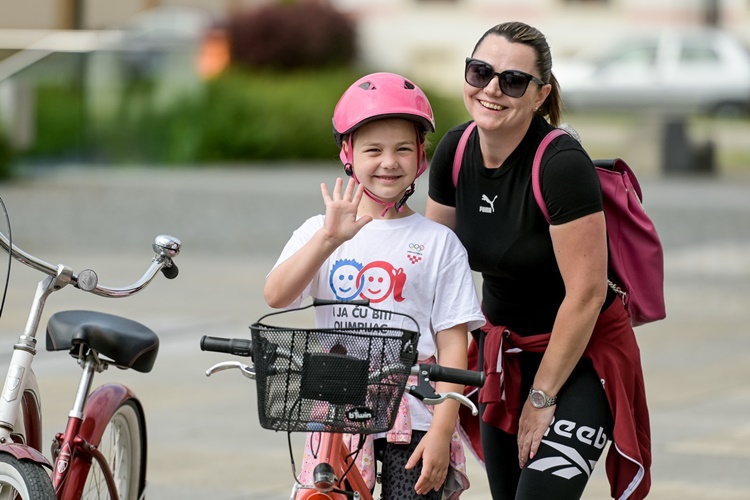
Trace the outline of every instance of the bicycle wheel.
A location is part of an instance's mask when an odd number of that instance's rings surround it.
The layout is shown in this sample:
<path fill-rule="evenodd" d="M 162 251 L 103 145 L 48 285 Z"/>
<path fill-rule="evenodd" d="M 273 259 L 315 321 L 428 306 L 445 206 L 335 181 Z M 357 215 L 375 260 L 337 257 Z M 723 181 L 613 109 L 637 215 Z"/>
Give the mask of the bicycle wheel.
<path fill-rule="evenodd" d="M 103 454 L 113 475 L 120 500 L 137 500 L 142 492 L 145 479 L 143 472 L 145 468 L 145 422 L 140 407 L 132 399 L 126 401 L 115 411 L 105 429 L 98 447 L 99 451 Z M 81 500 L 106 499 L 110 498 L 104 474 L 98 462 L 94 460 L 91 465 L 83 490 Z"/>
<path fill-rule="evenodd" d="M 40 499 L 53 500 L 55 495 L 49 475 L 44 467 L 34 462 L 19 460 L 8 453 L 0 453 L 0 500 L 35 500 Z"/>

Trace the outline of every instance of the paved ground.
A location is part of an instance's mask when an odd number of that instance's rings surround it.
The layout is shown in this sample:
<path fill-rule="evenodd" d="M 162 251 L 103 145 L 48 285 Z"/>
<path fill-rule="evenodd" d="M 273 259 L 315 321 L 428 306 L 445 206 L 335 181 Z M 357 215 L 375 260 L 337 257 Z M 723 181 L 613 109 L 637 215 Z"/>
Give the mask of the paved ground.
<path fill-rule="evenodd" d="M 291 481 L 286 435 L 263 431 L 257 423 L 254 385 L 236 373 L 222 373 L 207 379 L 203 370 L 224 357 L 199 351 L 198 342 L 202 335 L 244 336 L 248 325 L 267 310 L 261 295 L 263 278 L 292 229 L 320 208 L 318 183 L 336 178 L 337 166 L 271 166 L 252 169 L 152 170 L 60 170 L 0 186 L 0 195 L 9 209 L 16 245 L 50 262 L 67 264 L 77 271 L 89 267 L 98 271 L 101 283 L 120 286 L 138 277 L 151 258 L 150 244 L 156 234 L 170 233 L 183 239 L 183 254 L 177 259 L 182 273 L 175 281 L 159 280 L 143 293 L 126 300 L 106 300 L 67 289 L 49 299 L 46 315 L 65 308 L 92 308 L 130 316 L 155 328 L 162 340 L 159 360 L 150 375 L 111 370 L 94 381 L 123 380 L 140 396 L 147 411 L 149 431 L 149 499 L 281 500 L 288 497 Z M 648 174 L 644 180 L 645 204 L 660 230 L 666 250 L 668 320 L 638 328 L 652 417 L 654 463 L 652 495 L 653 499 L 750 499 L 750 369 L 747 364 L 750 284 L 750 178 L 666 178 Z M 40 351 L 35 364 L 45 403 L 45 440 L 61 429 L 72 399 L 78 368 L 66 354 Z M 0 367 L 8 362 L 11 342 L 23 327 L 37 275 L 16 262 L 0 328 L 6 347 L 0 349 Z M 472 462 L 473 487 L 463 498 L 474 500 L 489 498 L 482 471 Z M 589 499 L 607 498 L 607 485 L 600 465 L 585 496 Z M 413 207 L 422 209 L 427 182 L 421 183 Z"/>

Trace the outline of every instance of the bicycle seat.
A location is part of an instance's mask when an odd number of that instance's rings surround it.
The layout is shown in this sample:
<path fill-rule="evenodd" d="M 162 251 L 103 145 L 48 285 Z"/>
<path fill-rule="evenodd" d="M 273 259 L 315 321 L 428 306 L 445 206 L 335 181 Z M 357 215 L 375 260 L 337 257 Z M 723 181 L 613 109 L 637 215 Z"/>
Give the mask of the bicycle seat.
<path fill-rule="evenodd" d="M 151 329 L 137 322 L 118 316 L 92 311 L 74 310 L 55 313 L 49 319 L 46 332 L 46 349 L 50 351 L 71 350 L 74 346 L 83 343 L 96 352 L 112 360 L 118 367 L 129 368 L 145 373 L 151 371 L 157 355 L 159 346 L 159 338 Z"/>

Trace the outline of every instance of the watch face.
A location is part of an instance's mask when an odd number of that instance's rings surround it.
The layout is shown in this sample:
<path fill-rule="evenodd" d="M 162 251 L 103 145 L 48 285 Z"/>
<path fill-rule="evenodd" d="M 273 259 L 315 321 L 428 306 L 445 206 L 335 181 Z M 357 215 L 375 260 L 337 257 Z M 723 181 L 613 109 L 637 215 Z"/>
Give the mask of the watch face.
<path fill-rule="evenodd" d="M 544 394 L 540 391 L 534 391 L 530 393 L 530 400 L 533 406 L 537 408 L 541 408 L 545 406 L 546 402 L 546 398 Z"/>

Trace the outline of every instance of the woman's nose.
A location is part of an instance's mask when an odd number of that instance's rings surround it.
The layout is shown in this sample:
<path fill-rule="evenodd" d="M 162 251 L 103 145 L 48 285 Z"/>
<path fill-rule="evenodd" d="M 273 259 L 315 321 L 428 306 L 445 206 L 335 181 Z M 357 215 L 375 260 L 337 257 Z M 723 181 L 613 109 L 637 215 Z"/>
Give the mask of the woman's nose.
<path fill-rule="evenodd" d="M 500 87 L 500 79 L 499 75 L 494 75 L 492 79 L 484 88 L 484 92 L 490 95 L 499 95 L 503 94 L 503 93 Z"/>

